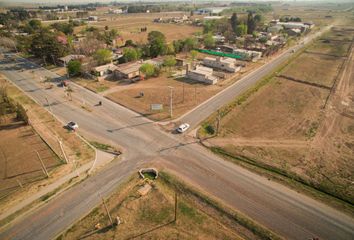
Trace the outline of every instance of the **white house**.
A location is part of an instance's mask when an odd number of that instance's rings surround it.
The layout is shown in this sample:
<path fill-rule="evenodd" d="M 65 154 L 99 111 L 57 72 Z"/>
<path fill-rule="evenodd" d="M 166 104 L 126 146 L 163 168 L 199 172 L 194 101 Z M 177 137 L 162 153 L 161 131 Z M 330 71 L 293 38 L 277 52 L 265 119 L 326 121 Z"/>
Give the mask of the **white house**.
<path fill-rule="evenodd" d="M 114 72 L 114 70 L 118 67 L 112 63 L 110 63 L 108 64 L 96 67 L 93 70 L 93 72 L 97 75 L 101 77 L 109 74 Z"/>
<path fill-rule="evenodd" d="M 209 57 L 205 57 L 203 60 L 203 65 L 214 68 L 234 73 L 240 70 L 241 67 L 240 66 L 236 66 L 236 60 L 231 58 L 223 58 L 219 57 L 215 58 Z"/>
<path fill-rule="evenodd" d="M 211 68 L 201 66 L 197 66 L 196 69 L 192 70 L 187 70 L 187 72 L 186 76 L 190 79 L 208 84 L 216 84 L 218 80 L 214 75 L 213 77 L 213 69 Z"/>

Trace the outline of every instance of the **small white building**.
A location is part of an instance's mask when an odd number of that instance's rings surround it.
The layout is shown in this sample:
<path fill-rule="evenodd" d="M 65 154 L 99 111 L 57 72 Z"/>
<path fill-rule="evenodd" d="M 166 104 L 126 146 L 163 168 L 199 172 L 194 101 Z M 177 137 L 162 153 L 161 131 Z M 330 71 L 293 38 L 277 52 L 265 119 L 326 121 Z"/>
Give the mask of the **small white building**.
<path fill-rule="evenodd" d="M 269 33 L 276 34 L 280 32 L 283 28 L 283 26 L 281 25 L 273 25 L 275 26 L 270 26 L 267 28 L 267 32 Z"/>
<path fill-rule="evenodd" d="M 98 21 L 98 16 L 89 16 L 88 19 L 88 21 Z"/>
<path fill-rule="evenodd" d="M 262 52 L 254 51 L 244 49 L 240 49 L 236 48 L 234 50 L 233 48 L 233 53 L 239 55 L 243 57 L 243 60 L 253 61 L 254 62 L 258 61 L 261 57 L 262 56 Z"/>
<path fill-rule="evenodd" d="M 202 82 L 208 84 L 216 84 L 218 80 L 214 75 L 213 77 L 213 69 L 211 68 L 201 66 L 197 66 L 196 69 L 192 70 L 187 70 L 187 75 L 186 73 L 187 78 L 197 81 Z"/>
<path fill-rule="evenodd" d="M 203 65 L 214 68 L 233 73 L 238 72 L 241 68 L 240 66 L 236 66 L 236 60 L 231 58 L 223 58 L 219 57 L 215 58 L 209 57 L 205 57 L 203 60 Z"/>
<path fill-rule="evenodd" d="M 281 26 L 286 29 L 300 29 L 302 33 L 303 32 L 309 28 L 309 26 L 304 24 L 305 23 L 297 22 L 277 22 L 277 25 L 280 26 Z"/>

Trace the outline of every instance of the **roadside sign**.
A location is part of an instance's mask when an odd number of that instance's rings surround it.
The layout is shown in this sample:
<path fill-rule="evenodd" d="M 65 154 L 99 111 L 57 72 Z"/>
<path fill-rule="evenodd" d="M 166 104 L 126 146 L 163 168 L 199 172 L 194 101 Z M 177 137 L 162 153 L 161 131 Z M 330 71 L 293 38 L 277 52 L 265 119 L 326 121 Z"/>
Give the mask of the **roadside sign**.
<path fill-rule="evenodd" d="M 163 104 L 151 104 L 151 109 L 152 111 L 157 110 L 162 110 L 163 108 Z"/>

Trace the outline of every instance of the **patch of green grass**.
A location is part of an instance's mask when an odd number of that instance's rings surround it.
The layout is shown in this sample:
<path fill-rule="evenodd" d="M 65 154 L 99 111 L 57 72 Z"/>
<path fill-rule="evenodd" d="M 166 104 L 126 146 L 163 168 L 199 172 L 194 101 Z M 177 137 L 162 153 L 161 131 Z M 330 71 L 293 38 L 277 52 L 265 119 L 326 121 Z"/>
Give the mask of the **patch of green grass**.
<path fill-rule="evenodd" d="M 310 139 L 311 138 L 313 138 L 316 134 L 317 130 L 319 126 L 319 123 L 317 122 L 312 122 L 310 127 L 307 131 L 306 133 L 306 137 Z"/>
<path fill-rule="evenodd" d="M 161 224 L 170 220 L 171 220 L 170 216 L 172 215 L 172 211 L 171 207 L 162 207 L 162 208 L 157 210 L 152 208 L 148 205 L 145 205 L 142 209 L 140 213 L 140 219 L 144 221 L 151 222 L 158 224 Z"/>
<path fill-rule="evenodd" d="M 187 205 L 185 202 L 181 201 L 178 204 L 178 210 L 184 215 L 190 219 L 198 224 L 202 224 L 204 219 L 204 217 L 198 213 L 195 209 Z"/>
<path fill-rule="evenodd" d="M 143 173 L 144 177 L 151 180 L 155 180 L 156 175 L 154 173 L 150 172 L 147 172 Z"/>
<path fill-rule="evenodd" d="M 103 92 L 109 89 L 109 87 L 105 86 L 100 86 L 96 88 L 96 92 Z"/>
<path fill-rule="evenodd" d="M 102 150 L 107 151 L 112 149 L 114 148 L 110 145 L 94 141 L 89 142 L 96 148 Z"/>

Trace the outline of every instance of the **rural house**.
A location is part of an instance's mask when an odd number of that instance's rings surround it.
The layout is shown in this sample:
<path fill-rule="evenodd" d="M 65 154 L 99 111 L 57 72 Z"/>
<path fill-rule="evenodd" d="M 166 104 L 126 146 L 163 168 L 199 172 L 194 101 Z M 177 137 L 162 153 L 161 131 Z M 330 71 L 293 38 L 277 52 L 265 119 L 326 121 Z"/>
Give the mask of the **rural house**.
<path fill-rule="evenodd" d="M 126 63 L 118 65 L 115 70 L 115 76 L 119 79 L 131 79 L 136 77 L 140 75 L 140 70 L 139 70 L 142 64 L 141 62 L 135 62 L 133 63 Z"/>
<path fill-rule="evenodd" d="M 109 74 L 113 72 L 114 72 L 114 71 L 117 67 L 117 66 L 111 63 L 108 64 L 100 66 L 94 68 L 93 71 L 96 76 L 100 76 L 101 77 Z"/>
<path fill-rule="evenodd" d="M 213 77 L 213 69 L 211 68 L 201 66 L 197 66 L 196 69 L 192 70 L 188 70 L 188 66 L 187 69 L 187 75 L 186 73 L 187 78 L 197 81 L 206 83 L 207 84 L 216 84 L 218 80 L 214 75 Z"/>
<path fill-rule="evenodd" d="M 219 57 L 215 58 L 209 57 L 205 57 L 203 60 L 203 65 L 207 66 L 208 67 L 219 69 L 225 71 L 234 73 L 240 70 L 240 66 L 236 66 L 236 60 L 231 58 L 223 58 Z"/>

